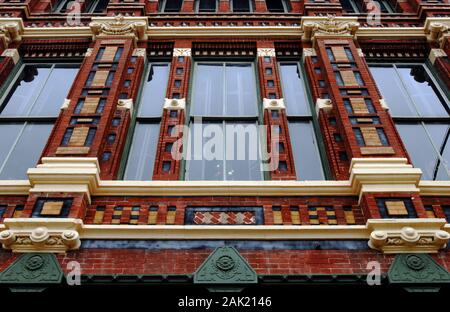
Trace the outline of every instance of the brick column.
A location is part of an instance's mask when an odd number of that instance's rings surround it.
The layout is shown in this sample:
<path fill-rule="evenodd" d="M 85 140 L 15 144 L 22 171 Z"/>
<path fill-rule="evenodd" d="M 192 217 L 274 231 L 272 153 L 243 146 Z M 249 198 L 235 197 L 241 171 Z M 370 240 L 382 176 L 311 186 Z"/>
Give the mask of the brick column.
<path fill-rule="evenodd" d="M 219 5 L 218 12 L 221 13 L 229 12 L 231 11 L 230 2 L 229 0 L 219 0 Z"/>
<path fill-rule="evenodd" d="M 44 157 L 52 156 L 65 157 L 72 156 L 97 157 L 100 164 L 102 179 L 112 179 L 116 176 L 130 118 L 130 114 L 140 81 L 139 81 L 143 68 L 145 54 L 134 55 L 134 39 L 128 38 L 113 38 L 104 37 L 101 39 L 97 39 L 91 51 L 83 62 L 70 93 L 69 98 L 56 123 L 43 154 Z"/>
<path fill-rule="evenodd" d="M 255 0 L 255 5 L 254 12 L 258 12 L 265 13 L 268 11 L 267 8 L 265 0 Z"/>
<path fill-rule="evenodd" d="M 282 98 L 282 93 L 274 45 L 273 42 L 257 42 L 258 62 L 258 68 L 261 94 L 263 98 L 264 108 L 264 123 L 267 127 L 267 146 L 269 155 L 273 154 L 273 148 L 278 149 L 278 167 L 270 172 L 271 180 L 296 180 L 296 175 L 292 152 L 292 148 L 289 133 L 288 123 L 284 104 Z M 277 127 L 281 130 L 277 132 L 276 138 L 273 135 L 273 127 Z M 273 157 L 270 161 L 274 161 Z"/>
<path fill-rule="evenodd" d="M 177 150 L 182 154 L 182 146 L 177 146 L 176 142 L 183 136 L 181 128 L 185 123 L 185 100 L 188 95 L 188 88 L 191 63 L 191 42 L 177 41 L 174 49 L 169 78 L 166 103 L 163 110 L 163 114 L 160 129 L 160 134 L 157 152 L 155 160 L 153 175 L 153 180 L 179 180 L 180 174 L 181 158 L 174 159 L 171 150 Z"/>
<path fill-rule="evenodd" d="M 319 119 L 325 138 L 330 162 L 334 176 L 338 179 L 348 179 L 348 171 L 349 159 L 356 157 L 408 157 L 394 124 L 384 106 L 384 102 L 380 96 L 361 51 L 357 48 L 352 37 L 320 37 L 316 39 L 315 47 L 305 59 L 319 115 Z"/>

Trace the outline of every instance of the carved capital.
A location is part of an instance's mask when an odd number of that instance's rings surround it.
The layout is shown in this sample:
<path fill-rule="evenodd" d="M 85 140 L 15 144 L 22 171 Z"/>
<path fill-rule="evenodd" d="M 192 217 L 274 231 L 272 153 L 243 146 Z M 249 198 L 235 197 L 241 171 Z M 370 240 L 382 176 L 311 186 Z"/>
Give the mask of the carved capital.
<path fill-rule="evenodd" d="M 367 222 L 367 227 L 371 232 L 368 244 L 370 248 L 378 250 L 384 253 L 434 253 L 445 247 L 450 237 L 449 232 L 442 230 L 446 223 L 445 219 L 369 219 Z"/>
<path fill-rule="evenodd" d="M 333 108 L 331 99 L 324 99 L 318 98 L 316 101 L 316 113 L 318 116 L 321 109 L 322 109 L 327 113 L 331 111 L 332 109 Z"/>
<path fill-rule="evenodd" d="M 351 37 L 355 37 L 356 32 L 359 28 L 359 24 L 356 18 L 342 17 L 329 16 L 327 17 L 302 17 L 302 27 L 303 33 L 302 40 L 306 42 L 311 41 L 320 36 L 325 36 L 340 37 L 344 36 Z"/>
<path fill-rule="evenodd" d="M 425 22 L 425 30 L 427 34 L 427 38 L 429 42 L 436 42 L 442 49 L 445 42 L 445 38 L 450 37 L 450 18 L 428 18 Z"/>
<path fill-rule="evenodd" d="M 165 100 L 163 108 L 169 110 L 184 110 L 186 106 L 186 102 L 185 98 L 179 99 L 171 99 L 165 98 Z"/>
<path fill-rule="evenodd" d="M 257 55 L 260 57 L 274 57 L 276 56 L 275 49 L 273 48 L 258 48 L 257 51 Z"/>
<path fill-rule="evenodd" d="M 117 105 L 117 109 L 122 110 L 130 110 L 130 115 L 132 115 L 133 111 L 133 105 L 134 107 L 133 99 L 119 99 Z"/>
<path fill-rule="evenodd" d="M 174 48 L 173 53 L 173 57 L 177 57 L 181 56 L 190 57 L 191 55 L 191 49 L 189 48 Z"/>
<path fill-rule="evenodd" d="M 73 250 L 78 249 L 81 243 L 79 233 L 83 224 L 81 220 L 77 219 L 58 219 L 36 218 L 8 218 L 4 220 L 5 229 L 0 234 L 0 241 L 5 249 L 10 249 L 14 252 L 48 252 L 63 253 L 69 250 Z"/>
<path fill-rule="evenodd" d="M 11 57 L 15 65 L 16 64 L 19 62 L 20 58 L 20 57 L 19 53 L 17 49 L 5 49 L 1 56 L 6 57 Z"/>
<path fill-rule="evenodd" d="M 93 18 L 91 23 L 89 24 L 94 40 L 99 37 L 107 36 L 130 37 L 134 38 L 136 42 L 139 41 L 143 41 L 147 40 L 148 19 L 145 17 L 125 17 L 121 15 L 113 17 L 109 17 Z"/>
<path fill-rule="evenodd" d="M 13 42 L 18 42 L 22 40 L 22 36 L 24 29 L 23 21 L 19 18 L 0 18 L 0 40 L 2 40 L 5 47 L 8 47 L 9 44 Z"/>
<path fill-rule="evenodd" d="M 279 99 L 272 99 L 264 98 L 263 101 L 263 105 L 264 109 L 271 110 L 280 110 L 285 109 L 284 99 L 283 98 Z"/>

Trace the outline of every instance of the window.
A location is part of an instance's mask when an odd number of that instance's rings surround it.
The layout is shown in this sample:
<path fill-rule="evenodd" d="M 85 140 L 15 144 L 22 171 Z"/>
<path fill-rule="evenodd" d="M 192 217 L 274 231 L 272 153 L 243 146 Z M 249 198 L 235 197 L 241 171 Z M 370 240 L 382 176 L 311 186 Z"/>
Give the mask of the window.
<path fill-rule="evenodd" d="M 197 7 L 196 8 L 197 12 L 216 12 L 217 4 L 217 0 L 198 0 L 196 3 Z"/>
<path fill-rule="evenodd" d="M 297 62 L 279 62 L 281 82 L 286 109 L 286 112 L 289 124 L 289 132 L 294 158 L 297 177 L 298 180 L 322 180 L 325 178 L 317 140 L 314 128 L 313 119 L 305 86 L 306 82 L 302 75 L 300 67 Z"/>
<path fill-rule="evenodd" d="M 266 0 L 266 5 L 269 12 L 289 12 L 290 10 L 290 4 L 288 0 Z"/>
<path fill-rule="evenodd" d="M 200 62 L 195 64 L 194 71 L 194 78 L 189 123 L 190 132 L 187 153 L 188 157 L 186 173 L 186 179 L 191 180 L 261 180 L 262 178 L 258 121 L 258 100 L 254 64 L 244 62 L 235 63 L 227 62 L 216 62 L 212 63 Z"/>
<path fill-rule="evenodd" d="M 35 166 L 47 141 L 54 122 L 59 114 L 60 108 L 74 80 L 78 70 L 74 65 L 54 64 L 25 64 L 19 71 L 13 82 L 0 100 L 0 144 L 0 179 L 26 179 L 26 169 Z"/>
<path fill-rule="evenodd" d="M 389 106 L 391 114 L 402 139 L 415 166 L 421 168 L 423 172 L 423 179 L 430 180 L 448 180 L 450 176 L 449 166 L 450 156 L 450 144 L 448 144 L 450 132 L 449 102 L 448 98 L 433 79 L 432 75 L 424 64 L 385 64 L 381 65 L 372 65 L 370 69 L 379 89 Z"/>
<path fill-rule="evenodd" d="M 252 0 L 232 0 L 231 5 L 232 3 L 232 8 L 233 12 L 252 12 L 253 10 Z"/>
<path fill-rule="evenodd" d="M 363 1 L 359 0 L 341 0 L 341 5 L 345 12 L 350 13 L 355 13 L 374 12 L 376 8 L 370 3 L 375 3 L 375 5 L 379 5 L 379 9 L 381 13 L 395 13 L 395 10 L 391 5 L 388 0 L 376 0 L 368 3 L 366 9 L 363 5 Z"/>
<path fill-rule="evenodd" d="M 76 3 L 72 0 L 61 0 L 53 7 L 53 12 L 60 13 L 66 13 L 71 12 L 78 9 L 79 3 L 78 4 Z M 93 0 L 88 3 L 88 4 L 85 11 L 87 13 L 101 13 L 105 11 L 108 5 L 109 1 L 110 0 Z"/>
<path fill-rule="evenodd" d="M 170 67 L 170 63 L 151 63 L 146 73 L 146 79 L 142 87 L 141 92 L 138 110 L 135 122 L 133 138 L 131 144 L 124 176 L 125 180 L 151 180 L 153 175 L 153 170 L 159 136 L 161 118 L 168 80 Z"/>
<path fill-rule="evenodd" d="M 159 11 L 162 12 L 180 12 L 182 6 L 183 0 L 160 0 L 159 3 Z"/>

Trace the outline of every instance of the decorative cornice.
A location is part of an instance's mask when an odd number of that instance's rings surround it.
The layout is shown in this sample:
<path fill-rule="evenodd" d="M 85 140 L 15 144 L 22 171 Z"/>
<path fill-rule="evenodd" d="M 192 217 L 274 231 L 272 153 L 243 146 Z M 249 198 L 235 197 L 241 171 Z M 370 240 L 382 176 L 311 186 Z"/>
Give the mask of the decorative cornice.
<path fill-rule="evenodd" d="M 10 249 L 14 252 L 52 252 L 59 253 L 71 250 L 78 249 L 81 243 L 79 233 L 83 224 L 81 220 L 77 219 L 57 219 L 35 218 L 13 218 L 4 220 L 4 229 L 0 234 L 0 241 L 5 249 Z"/>
<path fill-rule="evenodd" d="M 24 31 L 24 26 L 23 22 L 21 18 L 0 18 L 0 40 L 2 40 L 5 47 L 8 47 L 9 44 L 13 42 L 18 42 L 22 40 L 22 35 Z"/>
<path fill-rule="evenodd" d="M 367 227 L 370 232 L 369 247 L 387 253 L 434 253 L 445 247 L 450 238 L 450 234 L 443 229 L 446 223 L 446 219 L 369 219 L 367 222 Z"/>
<path fill-rule="evenodd" d="M 93 35 L 93 39 L 105 36 L 133 37 L 137 41 L 143 41 L 147 40 L 148 19 L 145 17 L 125 17 L 121 15 L 113 17 L 104 17 L 98 18 L 94 17 L 89 25 Z"/>
<path fill-rule="evenodd" d="M 357 31 L 359 27 L 359 24 L 356 17 L 341 17 L 330 16 L 326 17 L 303 17 L 301 26 L 303 31 L 302 40 L 305 41 L 311 41 L 315 38 L 322 36 L 343 37 L 341 36 L 351 37 L 355 37 Z"/>

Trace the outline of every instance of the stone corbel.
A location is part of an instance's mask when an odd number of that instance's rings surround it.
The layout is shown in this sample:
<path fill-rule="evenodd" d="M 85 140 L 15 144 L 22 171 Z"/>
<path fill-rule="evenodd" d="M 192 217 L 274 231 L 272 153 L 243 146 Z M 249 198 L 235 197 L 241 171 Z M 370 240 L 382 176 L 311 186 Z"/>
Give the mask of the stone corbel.
<path fill-rule="evenodd" d="M 431 49 L 430 52 L 429 57 L 428 57 L 432 65 L 433 63 L 433 66 L 437 58 L 441 57 L 445 57 L 447 56 L 446 52 L 442 49 Z"/>
<path fill-rule="evenodd" d="M 24 26 L 23 22 L 21 18 L 0 18 L 0 38 L 3 42 L 3 45 L 7 48 L 11 42 L 20 42 L 22 39 L 22 35 L 24 30 Z"/>
<path fill-rule="evenodd" d="M 333 108 L 331 99 L 324 99 L 318 98 L 316 101 L 316 105 L 315 105 L 317 117 L 319 114 L 320 110 L 324 110 L 327 113 L 331 111 L 332 109 Z"/>
<path fill-rule="evenodd" d="M 418 187 L 422 173 L 421 169 L 413 167 L 406 158 L 353 158 L 350 167 L 350 182 L 355 193 L 358 194 L 360 199 L 364 193 L 402 192 L 411 193 L 420 192 Z"/>
<path fill-rule="evenodd" d="M 67 109 L 69 107 L 70 103 L 70 99 L 66 99 L 68 98 L 64 99 L 63 104 L 62 104 L 60 109 L 63 110 Z"/>
<path fill-rule="evenodd" d="M 8 218 L 4 220 L 5 229 L 0 234 L 0 241 L 5 249 L 11 250 L 14 252 L 38 252 L 63 253 L 70 250 L 74 250 L 79 248 L 81 243 L 79 234 L 83 225 L 82 220 L 66 218 L 68 219 L 30 218 Z"/>
<path fill-rule="evenodd" d="M 122 110 L 129 110 L 131 116 L 133 113 L 133 108 L 134 106 L 133 99 L 120 99 L 118 100 L 117 109 Z"/>
<path fill-rule="evenodd" d="M 259 48 L 258 47 L 257 52 L 258 57 L 274 57 L 276 56 L 275 49 L 273 48 Z"/>
<path fill-rule="evenodd" d="M 100 180 L 100 169 L 97 157 L 42 157 L 42 163 L 35 168 L 30 168 L 27 172 L 31 186 L 30 193 L 53 193 L 57 192 L 72 193 L 80 193 L 86 195 L 88 201 L 90 204 L 91 194 L 98 188 Z"/>
<path fill-rule="evenodd" d="M 384 253 L 435 253 L 439 250 L 445 247 L 450 238 L 450 234 L 442 229 L 446 223 L 446 219 L 397 219 L 393 220 L 387 219 L 369 219 L 366 225 L 370 232 L 370 236 L 368 244 L 370 248 L 381 251 Z"/>
<path fill-rule="evenodd" d="M 307 16 L 303 16 L 302 19 L 301 25 L 303 32 L 302 41 L 307 42 L 313 41 L 317 37 L 323 36 L 328 37 L 350 37 L 355 38 L 358 29 L 360 24 L 357 21 L 357 17 L 341 17 L 329 16 L 325 17 Z"/>
<path fill-rule="evenodd" d="M 19 53 L 17 49 L 7 49 L 5 50 L 4 50 L 1 56 L 6 57 L 11 57 L 15 65 L 16 64 L 19 62 L 20 58 L 20 57 Z"/>
<path fill-rule="evenodd" d="M 97 38 L 106 36 L 133 37 L 135 40 L 135 42 L 148 40 L 147 39 L 148 20 L 147 17 L 125 17 L 121 15 L 113 17 L 96 17 L 92 18 L 92 22 L 89 24 L 94 40 Z"/>
<path fill-rule="evenodd" d="M 173 51 L 173 57 L 179 57 L 181 56 L 186 57 L 190 57 L 191 55 L 191 48 L 174 48 Z"/>
<path fill-rule="evenodd" d="M 387 103 L 386 99 L 380 99 L 379 101 L 382 108 L 386 110 L 389 110 L 389 105 Z"/>
<path fill-rule="evenodd" d="M 285 109 L 284 99 L 283 98 L 279 99 L 272 99 L 264 98 L 263 101 L 263 108 L 269 110 L 280 110 Z"/>
<path fill-rule="evenodd" d="M 317 56 L 316 52 L 314 48 L 303 48 L 302 55 L 302 61 L 305 62 L 306 57 L 311 56 L 309 57 Z"/>
<path fill-rule="evenodd" d="M 165 100 L 163 108 L 169 110 L 185 110 L 186 105 L 186 101 L 185 98 L 179 99 L 171 99 L 165 98 Z"/>

